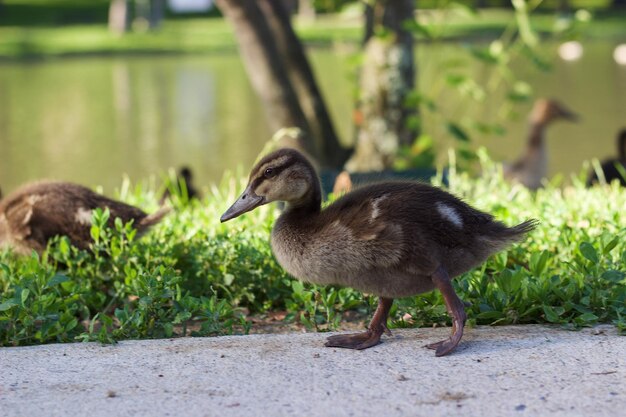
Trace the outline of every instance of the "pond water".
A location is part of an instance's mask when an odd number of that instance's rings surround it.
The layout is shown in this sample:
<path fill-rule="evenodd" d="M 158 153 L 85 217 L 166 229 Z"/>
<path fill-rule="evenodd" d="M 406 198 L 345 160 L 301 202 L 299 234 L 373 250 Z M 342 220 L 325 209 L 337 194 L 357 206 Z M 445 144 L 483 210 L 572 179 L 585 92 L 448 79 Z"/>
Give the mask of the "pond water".
<path fill-rule="evenodd" d="M 266 124 L 262 106 L 250 85 L 238 55 L 234 53 L 200 56 L 117 58 L 87 58 L 0 64 L 0 185 L 6 193 L 24 182 L 41 178 L 70 180 L 92 186 L 100 184 L 109 195 L 120 184 L 124 174 L 135 181 L 158 175 L 168 168 L 186 164 L 195 169 L 199 186 L 218 181 L 224 171 L 242 166 L 247 170 L 271 134 Z M 587 43 L 582 59 L 575 62 L 555 61 L 552 71 L 544 73 L 530 68 L 526 62 L 518 63 L 518 69 L 531 84 L 538 96 L 557 97 L 583 117 L 579 124 L 558 123 L 549 129 L 550 174 L 578 172 L 584 160 L 615 154 L 614 138 L 618 129 L 626 125 L 626 67 L 617 65 L 612 58 L 615 42 Z M 352 137 L 351 119 L 353 98 L 350 55 L 334 49 L 310 50 L 311 61 L 341 137 L 347 141 Z M 532 103 L 516 106 L 519 117 L 505 122 L 505 136 L 475 137 L 475 145 L 486 145 L 495 159 L 513 160 L 522 149 L 526 132 L 526 115 Z M 418 52 L 420 86 L 437 88 L 442 64 L 462 54 L 459 45 L 421 46 Z M 503 109 L 501 93 L 486 98 L 485 105 L 478 106 L 442 90 L 437 99 L 457 118 L 464 114 L 489 119 Z M 425 126 L 432 131 L 445 159 L 445 147 L 453 142 L 430 115 L 426 115 Z M 485 76 L 485 68 L 474 62 L 471 69 L 477 77 Z"/>

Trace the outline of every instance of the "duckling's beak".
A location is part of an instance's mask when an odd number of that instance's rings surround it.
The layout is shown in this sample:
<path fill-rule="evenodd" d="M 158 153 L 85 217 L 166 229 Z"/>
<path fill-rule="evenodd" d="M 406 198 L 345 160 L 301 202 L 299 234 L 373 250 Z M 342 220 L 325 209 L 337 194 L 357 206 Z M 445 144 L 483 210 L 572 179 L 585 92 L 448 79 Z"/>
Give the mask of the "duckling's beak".
<path fill-rule="evenodd" d="M 254 209 L 259 206 L 265 204 L 265 198 L 257 195 L 252 191 L 249 185 L 242 194 L 230 208 L 221 216 L 220 221 L 224 222 L 239 216 Z"/>

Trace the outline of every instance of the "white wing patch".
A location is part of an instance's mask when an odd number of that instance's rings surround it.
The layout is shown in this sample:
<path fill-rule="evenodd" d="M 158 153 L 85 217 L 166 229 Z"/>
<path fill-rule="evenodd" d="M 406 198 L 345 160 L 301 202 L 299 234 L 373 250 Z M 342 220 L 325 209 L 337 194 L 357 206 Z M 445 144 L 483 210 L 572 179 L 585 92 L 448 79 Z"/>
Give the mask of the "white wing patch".
<path fill-rule="evenodd" d="M 461 217 L 459 213 L 452 207 L 441 202 L 437 202 L 436 205 L 437 209 L 443 218 L 449 221 L 459 228 L 463 228 L 463 222 Z"/>
<path fill-rule="evenodd" d="M 79 208 L 76 212 L 75 217 L 75 221 L 78 223 L 86 225 L 91 225 L 92 214 L 92 210 L 84 208 Z"/>
<path fill-rule="evenodd" d="M 34 194 L 32 195 L 28 195 L 26 199 L 29 205 L 33 206 L 39 201 L 43 199 L 44 198 L 40 195 L 38 194 Z"/>
<path fill-rule="evenodd" d="M 380 211 L 379 206 L 380 202 L 384 201 L 387 197 L 387 195 L 383 195 L 373 200 L 372 201 L 372 206 L 371 219 L 374 220 L 380 215 Z"/>

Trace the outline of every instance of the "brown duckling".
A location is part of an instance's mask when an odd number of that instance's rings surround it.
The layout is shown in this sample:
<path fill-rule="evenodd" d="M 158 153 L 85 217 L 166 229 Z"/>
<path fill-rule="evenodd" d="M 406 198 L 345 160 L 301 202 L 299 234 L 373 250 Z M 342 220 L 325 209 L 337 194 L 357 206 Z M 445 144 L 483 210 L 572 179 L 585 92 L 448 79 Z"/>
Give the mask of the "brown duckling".
<path fill-rule="evenodd" d="M 11 246 L 16 253 L 27 254 L 34 250 L 41 252 L 46 248 L 49 239 L 58 235 L 66 235 L 75 247 L 87 250 L 92 240 L 90 233 L 92 210 L 97 208 L 110 209 L 110 226 L 118 216 L 125 222 L 133 220 L 133 224 L 140 234 L 146 231 L 151 226 L 157 223 L 170 211 L 170 207 L 164 207 L 149 215 L 137 208 L 108 198 L 80 185 L 64 182 L 43 181 L 24 185 L 0 201 L 0 246 Z"/>
<path fill-rule="evenodd" d="M 379 296 L 378 307 L 366 333 L 330 336 L 325 346 L 358 349 L 364 349 L 378 344 L 383 333 L 388 332 L 386 322 L 394 298 L 411 296 L 437 288 L 441 291 L 448 311 L 453 317 L 452 337 L 429 346 L 440 356 L 452 351 L 461 339 L 466 318 L 463 304 L 454 291 L 451 279 L 482 263 L 492 254 L 522 239 L 536 224 L 531 220 L 510 228 L 494 220 L 492 216 L 477 210 L 445 191 L 419 182 L 385 182 L 356 188 L 322 210 L 320 182 L 310 162 L 295 150 L 281 149 L 265 157 L 252 169 L 247 187 L 239 198 L 221 217 L 222 223 L 260 206 L 275 201 L 284 201 L 288 205 L 276 222 L 271 235 L 271 245 L 278 262 L 295 278 L 318 284 L 335 284 L 350 287 Z"/>
<path fill-rule="evenodd" d="M 556 100 L 540 99 L 535 102 L 529 119 L 530 127 L 526 149 L 523 155 L 511 165 L 505 165 L 504 170 L 504 174 L 505 178 L 519 182 L 530 189 L 535 190 L 542 186 L 541 181 L 547 176 L 548 170 L 548 162 L 547 151 L 544 139 L 546 129 L 552 122 L 562 119 L 573 121 L 578 120 L 578 116 L 572 112 Z"/>
<path fill-rule="evenodd" d="M 600 167 L 603 173 L 606 182 L 610 183 L 614 180 L 619 180 L 620 184 L 626 187 L 626 161 L 626 129 L 622 129 L 617 138 L 618 158 L 607 159 L 602 162 Z M 592 169 L 587 181 L 587 186 L 590 186 L 598 182 L 598 174 Z"/>

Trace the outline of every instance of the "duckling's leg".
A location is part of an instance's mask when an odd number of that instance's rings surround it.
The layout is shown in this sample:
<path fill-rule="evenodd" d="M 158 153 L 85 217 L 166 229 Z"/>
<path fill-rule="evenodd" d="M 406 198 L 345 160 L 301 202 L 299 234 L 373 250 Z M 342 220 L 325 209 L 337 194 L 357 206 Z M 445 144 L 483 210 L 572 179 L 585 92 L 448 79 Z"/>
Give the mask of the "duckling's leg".
<path fill-rule="evenodd" d="M 327 338 L 326 347 L 335 347 L 362 350 L 376 345 L 380 343 L 380 339 L 383 333 L 391 334 L 386 324 L 389 311 L 393 303 L 393 299 L 381 297 L 379 297 L 378 306 L 366 332 L 352 334 L 331 336 Z"/>
<path fill-rule="evenodd" d="M 449 314 L 453 317 L 453 325 L 451 337 L 443 341 L 427 345 L 428 348 L 436 350 L 436 356 L 442 356 L 452 351 L 457 345 L 462 338 L 464 326 L 466 319 L 466 315 L 463 303 L 459 298 L 452 287 L 450 278 L 447 272 L 443 267 L 439 267 L 432 277 L 433 281 L 442 294 L 444 299 L 445 304 Z"/>

